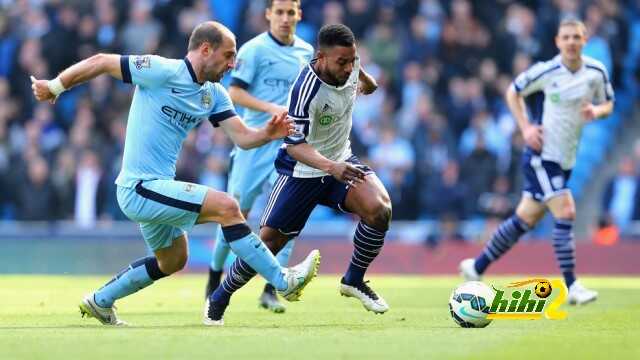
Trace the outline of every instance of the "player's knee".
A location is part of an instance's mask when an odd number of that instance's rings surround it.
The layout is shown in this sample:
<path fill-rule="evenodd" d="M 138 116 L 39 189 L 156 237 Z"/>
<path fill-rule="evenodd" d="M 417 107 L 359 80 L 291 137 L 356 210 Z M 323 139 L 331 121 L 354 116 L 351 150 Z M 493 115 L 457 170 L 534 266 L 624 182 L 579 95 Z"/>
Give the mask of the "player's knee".
<path fill-rule="evenodd" d="M 571 206 L 566 206 L 568 207 L 565 207 L 561 210 L 559 215 L 558 218 L 559 219 L 567 221 L 574 221 L 576 218 L 576 212 L 575 208 Z"/>
<path fill-rule="evenodd" d="M 222 220 L 221 223 L 224 225 L 225 222 L 236 222 L 239 220 L 244 220 L 240 210 L 238 202 L 233 197 L 229 196 L 225 196 L 216 206 L 218 207 L 218 211 Z"/>
<path fill-rule="evenodd" d="M 561 202 L 561 206 L 557 206 L 553 214 L 555 218 L 567 221 L 574 221 L 576 217 L 576 212 L 575 205 L 571 201 L 566 201 L 562 203 Z"/>
<path fill-rule="evenodd" d="M 374 203 L 366 209 L 362 217 L 365 223 L 377 230 L 385 232 L 388 230 L 391 219 L 392 213 L 392 208 L 390 202 L 379 201 Z"/>

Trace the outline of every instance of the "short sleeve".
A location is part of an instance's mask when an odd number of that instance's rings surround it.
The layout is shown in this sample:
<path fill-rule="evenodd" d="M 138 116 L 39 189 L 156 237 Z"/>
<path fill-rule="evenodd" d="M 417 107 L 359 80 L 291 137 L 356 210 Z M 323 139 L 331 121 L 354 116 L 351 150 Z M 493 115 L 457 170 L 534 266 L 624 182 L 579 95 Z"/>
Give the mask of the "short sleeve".
<path fill-rule="evenodd" d="M 597 104 L 599 104 L 610 101 L 613 101 L 615 97 L 612 85 L 609 79 L 607 71 L 603 68 L 587 65 L 591 68 L 595 70 L 601 75 L 596 78 L 598 79 L 593 101 Z"/>
<path fill-rule="evenodd" d="M 297 144 L 305 142 L 309 132 L 313 110 L 314 99 L 320 88 L 321 82 L 307 65 L 299 74 L 290 91 L 288 101 L 288 117 L 294 121 L 294 133 L 283 140 L 287 144 Z"/>
<path fill-rule="evenodd" d="M 120 59 L 120 63 L 122 74 L 123 82 L 150 88 L 161 86 L 177 71 L 177 63 L 169 59 L 154 55 L 123 55 Z"/>
<path fill-rule="evenodd" d="M 237 113 L 235 112 L 233 104 L 229 95 L 224 87 L 218 83 L 213 84 L 213 97 L 215 102 L 213 108 L 209 117 L 209 121 L 211 122 L 214 127 L 218 127 L 219 123 L 232 117 L 237 116 Z"/>
<path fill-rule="evenodd" d="M 548 79 L 548 76 L 544 76 L 551 72 L 560 68 L 560 65 L 550 65 L 546 63 L 537 63 L 517 76 L 512 85 L 515 91 L 522 96 L 525 97 L 529 95 L 543 90 Z"/>
<path fill-rule="evenodd" d="M 257 65 L 259 62 L 258 53 L 255 46 L 251 46 L 251 42 L 240 48 L 235 66 L 231 74 L 232 79 L 231 81 L 231 85 L 240 87 L 246 89 L 253 82 L 256 72 Z"/>

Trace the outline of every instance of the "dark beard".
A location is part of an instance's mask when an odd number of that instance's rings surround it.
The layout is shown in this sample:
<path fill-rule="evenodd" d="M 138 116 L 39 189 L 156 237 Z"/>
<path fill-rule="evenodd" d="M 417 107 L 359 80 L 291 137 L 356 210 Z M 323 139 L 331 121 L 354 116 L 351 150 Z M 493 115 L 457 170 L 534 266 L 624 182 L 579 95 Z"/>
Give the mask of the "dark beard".
<path fill-rule="evenodd" d="M 313 65 L 313 68 L 320 78 L 322 80 L 326 83 L 333 86 L 339 87 L 345 84 L 348 79 L 348 78 L 343 81 L 342 82 L 330 73 L 328 72 L 321 71 L 319 70 L 317 63 Z"/>

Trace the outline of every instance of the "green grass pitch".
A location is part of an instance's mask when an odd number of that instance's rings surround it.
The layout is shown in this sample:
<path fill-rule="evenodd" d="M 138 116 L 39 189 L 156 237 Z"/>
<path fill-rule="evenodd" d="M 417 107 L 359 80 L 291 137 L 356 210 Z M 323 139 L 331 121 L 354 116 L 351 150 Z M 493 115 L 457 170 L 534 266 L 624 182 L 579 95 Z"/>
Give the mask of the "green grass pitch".
<path fill-rule="evenodd" d="M 200 359 L 396 359 L 495 358 L 572 359 L 598 358 L 621 359 L 640 358 L 640 278 L 581 278 L 584 284 L 601 292 L 598 301 L 583 307 L 567 307 L 570 319 L 561 321 L 539 320 L 496 320 L 485 329 L 465 329 L 457 327 L 449 317 L 447 303 L 450 292 L 461 281 L 455 277 L 371 277 L 373 287 L 385 296 L 392 309 L 385 315 L 367 313 L 356 300 L 340 297 L 337 291 L 338 277 L 323 275 L 310 284 L 301 301 L 289 304 L 285 315 L 271 314 L 257 307 L 257 297 L 263 282 L 256 280 L 236 294 L 225 318 L 226 325 L 220 329 L 201 326 L 205 275 L 195 274 L 168 278 L 118 303 L 120 316 L 133 325 L 127 328 L 112 328 L 99 325 L 96 319 L 81 319 L 76 305 L 83 294 L 105 283 L 108 277 L 3 275 L 0 279 L 0 359 Z M 500 286 L 515 278 L 489 277 L 486 282 Z"/>

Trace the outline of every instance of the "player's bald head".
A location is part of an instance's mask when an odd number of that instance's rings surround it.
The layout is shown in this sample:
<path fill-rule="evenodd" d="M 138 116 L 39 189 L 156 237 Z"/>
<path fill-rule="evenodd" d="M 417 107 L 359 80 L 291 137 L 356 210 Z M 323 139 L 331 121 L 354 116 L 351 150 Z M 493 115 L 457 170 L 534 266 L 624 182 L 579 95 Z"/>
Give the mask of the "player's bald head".
<path fill-rule="evenodd" d="M 228 28 L 219 22 L 211 21 L 206 21 L 195 27 L 190 36 L 189 40 L 188 51 L 197 50 L 203 43 L 208 42 L 214 49 L 218 48 L 225 38 L 235 41 L 235 36 Z"/>

